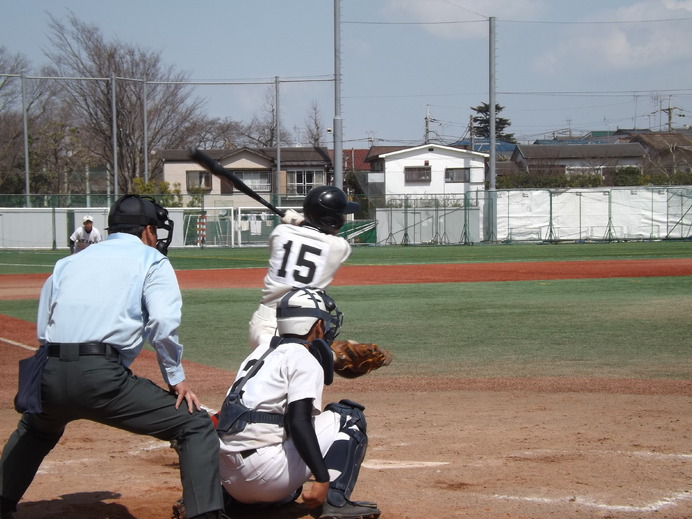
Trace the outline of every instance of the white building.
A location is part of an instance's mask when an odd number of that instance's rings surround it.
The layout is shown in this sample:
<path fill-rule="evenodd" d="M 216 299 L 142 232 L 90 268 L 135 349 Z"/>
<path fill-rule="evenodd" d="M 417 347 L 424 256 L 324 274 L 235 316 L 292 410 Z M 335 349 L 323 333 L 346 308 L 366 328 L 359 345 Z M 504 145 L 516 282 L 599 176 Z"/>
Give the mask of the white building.
<path fill-rule="evenodd" d="M 373 147 L 365 161 L 371 163 L 372 170 L 368 173 L 371 190 L 378 185 L 378 190 L 387 197 L 404 195 L 414 198 L 423 198 L 429 195 L 444 195 L 453 198 L 462 198 L 467 192 L 485 189 L 485 165 L 487 154 L 472 151 L 465 149 L 434 144 L 426 144 L 418 146 L 402 148 L 384 147 Z"/>

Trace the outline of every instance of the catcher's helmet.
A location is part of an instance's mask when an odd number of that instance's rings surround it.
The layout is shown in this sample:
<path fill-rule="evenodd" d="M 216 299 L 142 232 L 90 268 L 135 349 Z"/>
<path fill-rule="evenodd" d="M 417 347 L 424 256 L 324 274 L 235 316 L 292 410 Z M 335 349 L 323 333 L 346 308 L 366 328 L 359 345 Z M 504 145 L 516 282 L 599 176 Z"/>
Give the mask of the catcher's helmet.
<path fill-rule="evenodd" d="M 340 188 L 333 186 L 319 186 L 310 190 L 306 196 L 303 206 L 304 215 L 307 223 L 312 225 L 325 233 L 330 234 L 339 230 L 345 222 L 344 215 L 355 213 L 360 209 L 360 204 L 348 201 L 346 194 Z"/>
<path fill-rule="evenodd" d="M 153 198 L 130 194 L 121 197 L 114 203 L 109 212 L 107 229 L 109 233 L 126 232 L 136 228 L 151 225 L 168 231 L 167 237 L 157 240 L 156 248 L 165 255 L 172 240 L 173 222 L 168 215 L 168 211 L 157 203 Z"/>
<path fill-rule="evenodd" d="M 304 336 L 308 334 L 315 323 L 320 319 L 324 321 L 325 333 L 324 339 L 330 343 L 338 335 L 343 319 L 343 315 L 338 309 L 334 300 L 321 290 L 310 288 L 295 288 L 282 297 L 277 308 L 277 328 L 280 336 L 289 335 Z"/>

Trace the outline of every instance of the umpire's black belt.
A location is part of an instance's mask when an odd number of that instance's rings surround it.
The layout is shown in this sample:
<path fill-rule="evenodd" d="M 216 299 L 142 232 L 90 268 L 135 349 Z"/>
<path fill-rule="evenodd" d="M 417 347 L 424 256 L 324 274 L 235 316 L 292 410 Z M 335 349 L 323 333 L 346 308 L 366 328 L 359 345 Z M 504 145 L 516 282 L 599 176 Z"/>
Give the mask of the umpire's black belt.
<path fill-rule="evenodd" d="M 118 350 L 109 344 L 96 342 L 90 342 L 86 343 L 47 343 L 48 357 L 60 357 L 61 360 L 76 360 L 81 356 L 101 356 L 118 358 L 119 354 Z"/>

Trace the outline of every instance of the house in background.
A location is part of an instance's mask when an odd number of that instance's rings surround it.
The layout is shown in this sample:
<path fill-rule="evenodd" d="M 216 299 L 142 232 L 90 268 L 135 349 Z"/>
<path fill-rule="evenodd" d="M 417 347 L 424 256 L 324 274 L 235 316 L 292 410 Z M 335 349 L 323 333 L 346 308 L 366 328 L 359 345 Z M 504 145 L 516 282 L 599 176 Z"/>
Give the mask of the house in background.
<path fill-rule="evenodd" d="M 485 189 L 485 165 L 487 154 L 472 151 L 458 147 L 445 146 L 434 144 L 424 144 L 413 147 L 372 147 L 365 160 L 371 165 L 368 181 L 371 191 L 390 197 L 404 195 L 416 198 L 423 198 L 429 195 L 443 195 L 462 199 L 467 192 Z"/>
<path fill-rule="evenodd" d="M 663 174 L 673 175 L 679 173 L 692 173 L 692 132 L 686 131 L 654 133 L 640 133 L 631 137 L 629 142 L 641 144 L 645 151 L 644 171 L 650 175 Z"/>
<path fill-rule="evenodd" d="M 553 175 L 557 174 L 574 175 L 596 174 L 602 176 L 605 185 L 611 185 L 615 172 L 619 169 L 627 167 L 634 167 L 641 170 L 645 153 L 643 147 L 637 143 L 617 143 L 613 144 L 547 144 L 517 145 L 510 160 L 521 170 L 536 174 Z"/>
<path fill-rule="evenodd" d="M 205 152 L 267 200 L 274 201 L 276 205 L 299 205 L 308 191 L 314 186 L 327 184 L 332 174 L 332 163 L 328 149 L 317 147 L 293 147 L 281 148 L 278 155 L 276 148 L 244 148 L 228 150 L 206 150 Z M 187 152 L 182 150 L 164 150 L 159 153 L 163 162 L 163 180 L 172 185 L 179 184 L 183 195 L 205 195 L 205 204 L 220 206 L 260 207 L 260 203 L 235 189 L 231 182 L 211 174 L 194 161 L 190 159 Z"/>

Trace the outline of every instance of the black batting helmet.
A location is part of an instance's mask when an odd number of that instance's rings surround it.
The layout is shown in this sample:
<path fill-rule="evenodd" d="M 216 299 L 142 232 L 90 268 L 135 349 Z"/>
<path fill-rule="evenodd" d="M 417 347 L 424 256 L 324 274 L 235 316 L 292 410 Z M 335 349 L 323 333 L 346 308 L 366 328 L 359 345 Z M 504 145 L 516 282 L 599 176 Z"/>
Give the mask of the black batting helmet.
<path fill-rule="evenodd" d="M 108 233 L 127 232 L 137 228 L 151 225 L 168 231 L 168 235 L 164 238 L 157 240 L 156 248 L 165 255 L 172 240 L 173 222 L 168 215 L 168 211 L 152 198 L 129 194 L 119 198 L 110 209 L 108 219 Z"/>
<path fill-rule="evenodd" d="M 306 196 L 303 206 L 304 215 L 307 223 L 312 225 L 324 233 L 331 234 L 339 230 L 346 221 L 343 215 L 357 212 L 361 208 L 359 203 L 348 201 L 346 194 L 340 189 L 334 186 L 319 186 L 310 190 Z"/>

